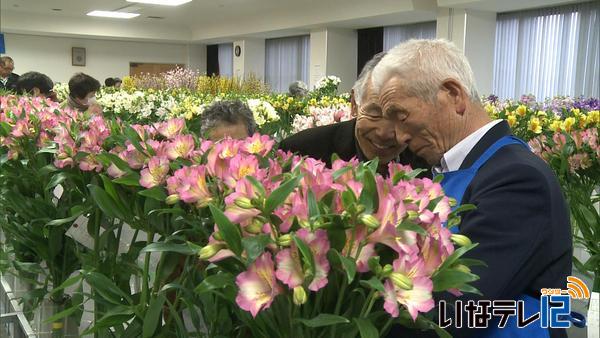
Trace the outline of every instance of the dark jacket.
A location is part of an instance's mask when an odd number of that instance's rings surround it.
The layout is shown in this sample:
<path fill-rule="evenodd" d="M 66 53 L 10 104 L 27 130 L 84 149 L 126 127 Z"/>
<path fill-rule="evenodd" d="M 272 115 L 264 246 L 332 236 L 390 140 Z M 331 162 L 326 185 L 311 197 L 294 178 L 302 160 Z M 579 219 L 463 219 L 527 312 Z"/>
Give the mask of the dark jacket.
<path fill-rule="evenodd" d="M 8 80 L 5 86 L 0 80 L 0 89 L 10 90 L 11 91 L 16 92 L 16 88 L 17 82 L 20 76 L 14 73 L 10 73 L 8 77 Z"/>
<path fill-rule="evenodd" d="M 355 135 L 356 118 L 348 121 L 333 124 L 309 129 L 301 131 L 283 140 L 278 146 L 281 150 L 294 152 L 300 155 L 307 156 L 320 160 L 326 163 L 328 167 L 331 167 L 331 156 L 335 153 L 343 160 L 348 161 L 354 157 L 358 158 L 361 161 L 368 161 L 359 147 Z M 400 154 L 398 162 L 405 165 L 411 165 L 412 169 L 421 168 L 430 169 L 425 161 L 413 154 L 408 149 Z"/>
<path fill-rule="evenodd" d="M 524 293 L 539 299 L 541 288 L 565 288 L 567 276 L 571 275 L 572 263 L 572 238 L 568 208 L 556 176 L 545 162 L 521 145 L 507 145 L 496 152 L 478 172 L 469 185 L 463 197 L 462 204 L 475 204 L 477 209 L 464 214 L 459 228 L 460 232 L 479 245 L 465 256 L 485 261 L 487 267 L 473 266 L 471 271 L 481 278 L 471 284 L 482 292 L 483 297 L 469 294 L 460 297 L 464 304 L 471 299 L 506 300 L 515 299 Z M 467 156 L 459 169 L 469 168 L 487 148 L 503 136 L 512 134 L 507 122 L 501 122 L 488 131 Z M 433 331 L 419 334 L 396 326 L 388 337 L 438 337 Z M 477 330 L 449 328 L 449 332 L 455 337 L 479 337 Z M 447 293 L 435 296 L 453 304 L 456 298 Z M 567 337 L 564 330 L 552 329 L 551 337 Z"/>

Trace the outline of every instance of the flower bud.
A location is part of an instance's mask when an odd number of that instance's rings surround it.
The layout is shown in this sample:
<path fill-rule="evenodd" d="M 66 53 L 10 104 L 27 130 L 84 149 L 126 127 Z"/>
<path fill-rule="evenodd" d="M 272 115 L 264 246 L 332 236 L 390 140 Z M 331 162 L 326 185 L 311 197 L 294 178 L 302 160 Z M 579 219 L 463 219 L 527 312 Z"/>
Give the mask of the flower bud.
<path fill-rule="evenodd" d="M 165 204 L 172 205 L 178 203 L 180 200 L 180 198 L 178 194 L 172 194 L 168 196 L 165 201 L 167 203 Z"/>
<path fill-rule="evenodd" d="M 371 214 L 362 214 L 359 218 L 360 221 L 368 227 L 372 229 L 377 229 L 380 225 L 379 221 Z"/>
<path fill-rule="evenodd" d="M 463 235 L 457 234 L 452 234 L 451 236 L 451 240 L 457 244 L 461 246 L 467 246 L 472 244 L 471 240 L 467 237 Z"/>
<path fill-rule="evenodd" d="M 262 230 L 263 224 L 260 220 L 256 219 L 254 219 L 251 224 L 245 227 L 245 231 L 251 234 L 259 234 Z"/>
<path fill-rule="evenodd" d="M 393 268 L 390 264 L 386 264 L 381 271 L 384 276 L 387 276 L 393 272 Z"/>
<path fill-rule="evenodd" d="M 462 264 L 459 264 L 454 267 L 454 268 L 459 271 L 467 273 L 470 273 L 471 271 L 472 270 L 468 267 Z"/>
<path fill-rule="evenodd" d="M 309 222 L 306 220 L 299 220 L 299 223 L 302 228 L 309 228 L 311 227 Z"/>
<path fill-rule="evenodd" d="M 284 247 L 290 246 L 292 241 L 292 238 L 290 234 L 286 234 L 279 236 L 279 238 L 277 240 L 277 244 Z"/>
<path fill-rule="evenodd" d="M 223 241 L 223 238 L 220 232 L 218 231 L 217 231 L 213 233 L 213 238 L 218 241 Z"/>
<path fill-rule="evenodd" d="M 293 289 L 293 300 L 294 304 L 299 305 L 306 303 L 307 299 L 307 295 L 305 290 L 302 286 L 298 286 Z"/>
<path fill-rule="evenodd" d="M 205 260 L 209 259 L 218 253 L 224 246 L 223 244 L 211 244 L 206 246 L 199 250 L 198 255 L 201 260 Z"/>
<path fill-rule="evenodd" d="M 239 197 L 234 200 L 235 205 L 243 209 L 250 209 L 254 208 L 250 199 L 246 197 Z"/>
<path fill-rule="evenodd" d="M 419 215 L 416 211 L 410 210 L 408 212 L 407 210 L 407 215 L 409 220 L 414 220 L 418 218 L 419 216 Z"/>
<path fill-rule="evenodd" d="M 361 213 L 365 211 L 366 209 L 366 207 L 364 205 L 360 204 L 356 207 L 356 212 L 359 213 Z"/>
<path fill-rule="evenodd" d="M 410 278 L 401 273 L 396 272 L 392 272 L 389 277 L 393 284 L 398 287 L 406 290 L 410 290 L 413 288 L 413 284 Z"/>

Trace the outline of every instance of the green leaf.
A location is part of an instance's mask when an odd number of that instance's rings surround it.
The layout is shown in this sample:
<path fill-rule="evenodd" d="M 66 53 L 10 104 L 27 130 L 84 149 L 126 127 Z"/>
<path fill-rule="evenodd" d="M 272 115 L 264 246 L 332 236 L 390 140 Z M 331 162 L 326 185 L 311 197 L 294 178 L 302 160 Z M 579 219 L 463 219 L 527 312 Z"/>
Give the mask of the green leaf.
<path fill-rule="evenodd" d="M 126 161 L 123 160 L 118 156 L 114 154 L 105 152 L 96 156 L 98 160 L 103 161 L 107 164 L 113 163 L 119 170 L 129 172 L 131 171 L 131 169 Z"/>
<path fill-rule="evenodd" d="M 312 277 L 314 277 L 316 269 L 314 257 L 310 248 L 305 244 L 303 240 L 298 237 L 294 234 L 292 237 L 300 252 L 302 256 L 305 267 L 308 266 L 308 271 L 307 275 L 311 278 L 308 279 L 312 280 Z"/>
<path fill-rule="evenodd" d="M 119 209 L 118 205 L 116 203 L 103 189 L 98 186 L 89 183 L 88 188 L 92 196 L 92 197 L 98 206 L 104 213 L 106 215 L 111 218 L 118 218 L 122 220 L 126 219 L 124 211 Z"/>
<path fill-rule="evenodd" d="M 330 326 L 338 324 L 346 324 L 351 322 L 345 317 L 332 314 L 321 313 L 315 317 L 310 319 L 303 319 L 299 318 L 295 321 L 299 322 L 308 327 L 314 328 Z"/>
<path fill-rule="evenodd" d="M 466 284 L 463 285 L 458 288 L 458 289 L 463 292 L 471 293 L 483 296 L 483 294 L 476 288 L 470 285 Z"/>
<path fill-rule="evenodd" d="M 347 275 L 349 285 L 354 279 L 356 272 L 356 264 L 354 260 L 344 256 L 341 253 L 334 249 L 331 250 L 337 255 L 337 256 L 339 260 Z"/>
<path fill-rule="evenodd" d="M 148 252 L 173 252 L 180 253 L 186 255 L 193 255 L 197 253 L 197 251 L 192 250 L 187 243 L 182 244 L 178 243 L 160 242 L 152 243 L 141 250 L 140 254 Z"/>
<path fill-rule="evenodd" d="M 258 257 L 263 253 L 266 246 L 272 242 L 270 237 L 266 234 L 249 237 L 244 237 L 242 240 L 242 245 L 246 251 L 248 260 L 247 264 L 251 264 Z"/>
<path fill-rule="evenodd" d="M 363 188 L 360 195 L 359 200 L 360 204 L 364 205 L 366 208 L 365 213 L 371 213 L 378 211 L 378 195 L 376 183 L 375 178 L 373 174 L 370 170 L 365 170 L 363 180 Z"/>
<path fill-rule="evenodd" d="M 342 176 L 347 172 L 352 170 L 353 168 L 350 166 L 346 166 L 342 168 L 337 170 L 333 173 L 333 177 L 334 181 L 338 179 L 338 178 Z"/>
<path fill-rule="evenodd" d="M 112 303 L 116 305 L 123 305 L 123 300 L 132 305 L 132 300 L 130 296 L 126 294 L 119 288 L 114 284 L 114 282 L 107 277 L 99 273 L 95 272 L 87 272 L 85 275 L 85 280 L 89 283 L 93 290 L 99 294 L 103 300 Z"/>
<path fill-rule="evenodd" d="M 438 292 L 447 290 L 451 288 L 459 288 L 467 283 L 475 281 L 480 278 L 476 275 L 471 273 L 450 269 L 446 269 L 432 277 L 433 287 L 433 291 Z"/>
<path fill-rule="evenodd" d="M 158 201 L 163 202 L 164 202 L 167 196 L 166 191 L 163 187 L 159 186 L 155 186 L 155 187 L 138 192 L 138 194 L 147 197 L 149 197 Z"/>
<path fill-rule="evenodd" d="M 139 173 L 135 172 L 131 172 L 119 178 L 113 179 L 113 182 L 117 184 L 128 186 L 142 186 L 139 184 L 140 178 L 140 177 Z"/>
<path fill-rule="evenodd" d="M 227 287 L 227 286 L 234 285 L 235 279 L 233 275 L 228 273 L 219 273 L 221 274 L 212 275 L 205 278 L 194 290 L 198 294 L 202 294 Z"/>
<path fill-rule="evenodd" d="M 290 194 L 297 186 L 302 178 L 302 175 L 300 175 L 288 180 L 282 184 L 271 193 L 267 198 L 265 202 L 265 207 L 264 214 L 270 214 L 278 206 L 285 201 L 285 200 Z"/>
<path fill-rule="evenodd" d="M 396 230 L 399 231 L 406 230 L 415 232 L 421 235 L 425 236 L 427 235 L 427 231 L 420 226 L 412 222 L 407 219 L 406 219 L 396 226 Z"/>
<path fill-rule="evenodd" d="M 210 204 L 209 207 L 214 220 L 224 240 L 227 244 L 230 250 L 240 257 L 243 249 L 241 239 L 241 235 L 239 227 L 231 222 L 224 214 L 221 210 Z"/>
<path fill-rule="evenodd" d="M 79 282 L 83 279 L 83 276 L 80 272 L 76 275 L 71 277 L 66 280 L 60 285 L 57 287 L 52 289 L 52 291 L 48 294 L 51 295 L 56 294 L 56 293 L 69 287 Z"/>
<path fill-rule="evenodd" d="M 256 189 L 260 196 L 264 196 L 266 195 L 266 191 L 262 184 L 254 177 L 252 176 L 246 176 L 246 178 L 253 186 Z"/>
<path fill-rule="evenodd" d="M 165 294 L 160 294 L 155 298 L 151 299 L 149 306 L 144 317 L 143 332 L 143 337 L 145 338 L 152 337 L 161 321 L 160 317 L 163 307 L 165 300 Z"/>
<path fill-rule="evenodd" d="M 74 313 L 79 309 L 80 303 L 76 305 L 68 308 L 60 312 L 53 315 L 45 320 L 44 323 L 50 323 L 61 320 L 62 319 L 66 317 L 68 317 Z"/>
<path fill-rule="evenodd" d="M 369 319 L 363 318 L 354 318 L 353 320 L 358 328 L 360 333 L 361 338 L 379 338 L 379 333 L 377 329 Z"/>
<path fill-rule="evenodd" d="M 119 197 L 116 191 L 115 187 L 113 183 L 106 175 L 102 174 L 100 174 L 101 179 L 103 183 L 104 189 L 109 196 L 118 204 L 121 202 Z M 122 202 L 121 204 L 123 207 Z"/>
<path fill-rule="evenodd" d="M 450 217 L 455 217 L 459 214 L 468 211 L 475 210 L 478 208 L 473 204 L 461 204 L 461 205 L 454 209 L 449 216 Z"/>
<path fill-rule="evenodd" d="M 64 172 L 60 172 L 54 175 L 53 175 L 50 181 L 46 186 L 45 190 L 49 190 L 54 188 L 66 180 L 67 176 Z"/>
<path fill-rule="evenodd" d="M 476 247 L 479 243 L 474 243 L 469 245 L 461 247 L 460 248 L 455 250 L 440 266 L 434 274 L 435 277 L 435 274 L 444 270 L 450 267 L 462 256 L 467 252 L 472 249 Z"/>
<path fill-rule="evenodd" d="M 366 280 L 362 280 L 361 279 L 360 284 L 366 287 L 379 291 L 383 293 L 385 292 L 385 289 L 383 283 L 376 277 L 374 276 L 370 278 L 372 279 Z"/>
<path fill-rule="evenodd" d="M 77 214 L 70 217 L 65 218 L 61 219 L 56 219 L 46 223 L 46 226 L 55 226 L 62 225 L 66 223 L 71 223 L 77 219 L 81 214 Z"/>
<path fill-rule="evenodd" d="M 320 214 L 316 199 L 314 193 L 310 188 L 308 191 L 307 202 L 308 200 L 309 218 L 311 219 L 316 216 L 319 216 Z"/>

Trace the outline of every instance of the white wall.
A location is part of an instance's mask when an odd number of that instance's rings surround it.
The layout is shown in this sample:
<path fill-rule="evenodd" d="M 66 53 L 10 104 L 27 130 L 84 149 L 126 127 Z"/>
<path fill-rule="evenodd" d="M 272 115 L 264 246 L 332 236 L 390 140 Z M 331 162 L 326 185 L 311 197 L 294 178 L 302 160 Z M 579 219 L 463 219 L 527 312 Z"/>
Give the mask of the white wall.
<path fill-rule="evenodd" d="M 243 78 L 248 75 L 252 74 L 261 79 L 264 79 L 265 75 L 265 39 L 246 39 L 242 40 L 234 41 L 233 46 L 234 46 L 233 73 L 235 77 Z M 239 46 L 241 50 L 240 56 L 235 56 L 235 50 L 236 46 Z"/>
<path fill-rule="evenodd" d="M 357 77 L 357 35 L 356 30 L 350 29 L 329 28 L 311 31 L 310 39 L 310 86 L 313 87 L 322 76 L 333 75 L 338 76 L 342 81 L 339 87 L 339 92 L 346 92 L 350 90 L 354 83 Z"/>
<path fill-rule="evenodd" d="M 30 71 L 38 71 L 47 75 L 55 82 L 66 82 L 75 72 L 84 72 L 96 78 L 102 83 L 106 77 L 122 77 L 129 74 L 129 62 L 170 63 L 188 64 L 189 59 L 197 60 L 194 64 L 201 66 L 206 64 L 204 50 L 204 61 L 202 61 L 202 52 L 199 47 L 190 49 L 184 44 L 153 43 L 141 42 L 105 40 L 39 36 L 5 33 L 6 54 L 12 57 L 15 62 L 15 73 L 21 74 Z M 86 67 L 71 66 L 71 47 L 81 47 L 86 48 Z"/>

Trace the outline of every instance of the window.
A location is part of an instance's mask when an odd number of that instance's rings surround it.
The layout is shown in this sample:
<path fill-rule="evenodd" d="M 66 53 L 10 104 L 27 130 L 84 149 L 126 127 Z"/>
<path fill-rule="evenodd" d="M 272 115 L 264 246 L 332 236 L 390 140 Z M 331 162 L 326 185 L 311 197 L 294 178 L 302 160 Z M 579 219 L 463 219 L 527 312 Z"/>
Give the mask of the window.
<path fill-rule="evenodd" d="M 402 42 L 412 39 L 436 39 L 436 22 L 430 22 L 384 27 L 383 34 L 383 50 L 387 51 Z"/>
<path fill-rule="evenodd" d="M 534 94 L 538 100 L 559 95 L 600 97 L 600 59 L 599 42 L 600 36 L 599 23 L 600 2 L 589 2 L 572 5 L 526 11 L 499 14 L 497 18 L 493 89 L 495 94 L 502 98 L 518 98 L 524 94 Z"/>
<path fill-rule="evenodd" d="M 272 91 L 277 92 L 287 92 L 290 84 L 295 81 L 302 81 L 308 84 L 309 74 L 310 50 L 309 42 L 311 38 L 307 35 L 303 36 L 269 39 L 265 40 L 265 82 L 270 85 Z"/>
<path fill-rule="evenodd" d="M 233 43 L 224 43 L 218 45 L 218 53 L 219 71 L 219 75 L 223 77 L 233 77 Z"/>

